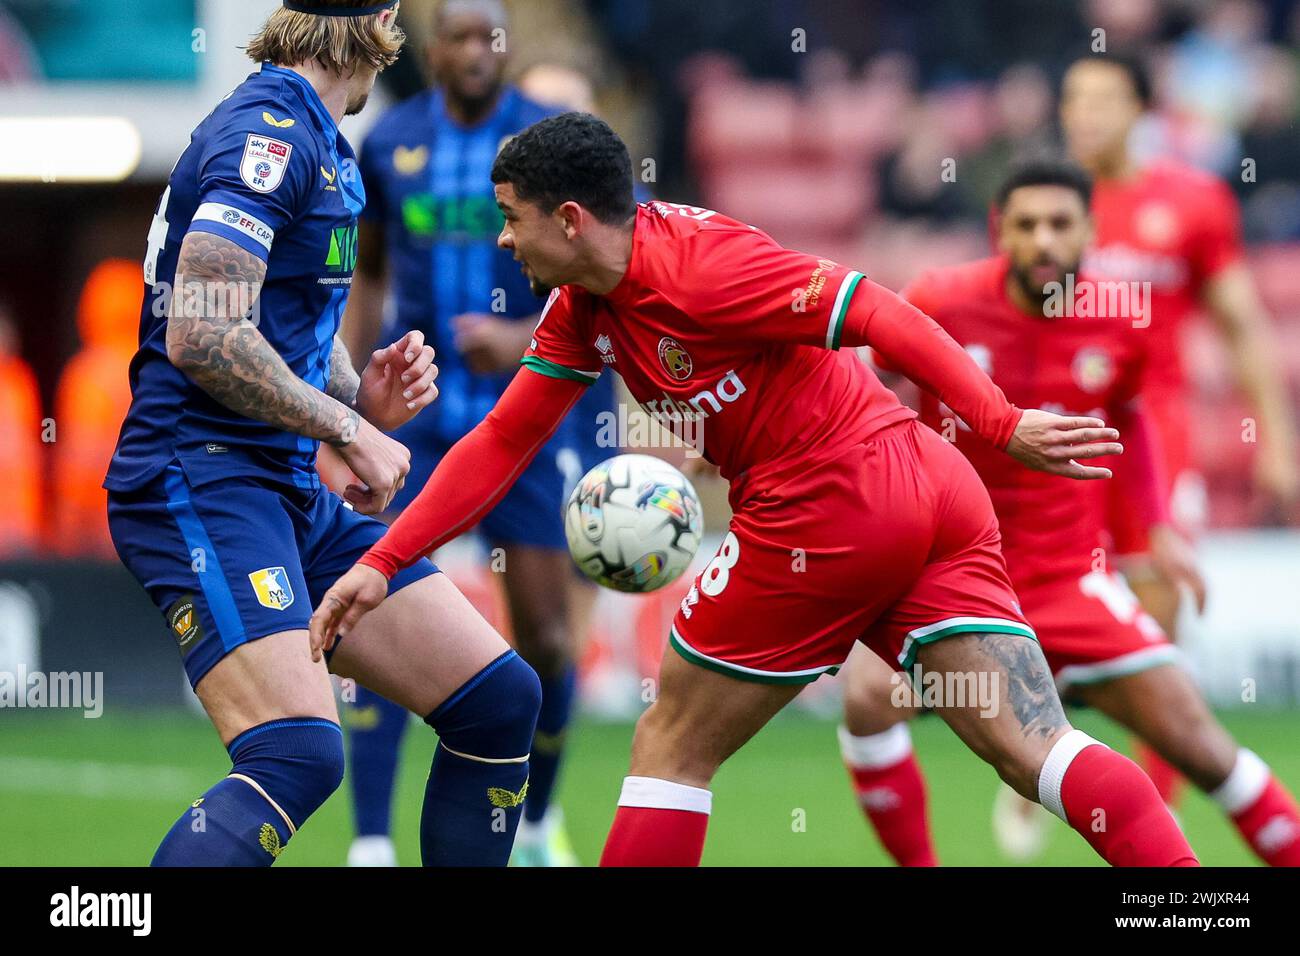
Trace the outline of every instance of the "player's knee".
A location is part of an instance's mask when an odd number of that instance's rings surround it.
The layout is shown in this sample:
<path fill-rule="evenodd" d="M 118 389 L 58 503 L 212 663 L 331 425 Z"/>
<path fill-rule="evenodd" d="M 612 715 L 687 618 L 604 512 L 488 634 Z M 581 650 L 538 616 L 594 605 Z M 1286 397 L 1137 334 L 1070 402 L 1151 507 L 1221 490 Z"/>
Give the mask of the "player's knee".
<path fill-rule="evenodd" d="M 437 732 L 444 746 L 456 753 L 486 760 L 511 760 L 529 754 L 541 703 L 541 685 L 536 673 L 515 651 L 510 650 L 500 656 L 463 685 L 424 720 Z"/>
<path fill-rule="evenodd" d="M 345 761 L 342 734 L 338 723 L 320 718 L 286 718 L 259 725 L 236 737 L 228 747 L 233 763 L 231 774 L 251 780 L 271 803 L 297 828 L 329 798 L 343 781 Z"/>

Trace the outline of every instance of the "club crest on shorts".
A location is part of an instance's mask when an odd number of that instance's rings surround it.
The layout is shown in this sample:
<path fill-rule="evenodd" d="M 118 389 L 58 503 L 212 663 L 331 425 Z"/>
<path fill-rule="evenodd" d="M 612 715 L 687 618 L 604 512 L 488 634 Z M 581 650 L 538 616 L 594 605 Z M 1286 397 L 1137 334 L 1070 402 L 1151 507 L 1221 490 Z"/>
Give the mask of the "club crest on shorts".
<path fill-rule="evenodd" d="M 664 368 L 674 380 L 681 381 L 689 378 L 693 370 L 693 362 L 690 356 L 680 344 L 674 338 L 664 336 L 658 344 L 658 356 Z"/>
<path fill-rule="evenodd" d="M 255 591 L 258 601 L 262 606 L 275 610 L 285 610 L 294 603 L 294 595 L 284 566 L 263 569 L 250 573 L 248 577 Z"/>

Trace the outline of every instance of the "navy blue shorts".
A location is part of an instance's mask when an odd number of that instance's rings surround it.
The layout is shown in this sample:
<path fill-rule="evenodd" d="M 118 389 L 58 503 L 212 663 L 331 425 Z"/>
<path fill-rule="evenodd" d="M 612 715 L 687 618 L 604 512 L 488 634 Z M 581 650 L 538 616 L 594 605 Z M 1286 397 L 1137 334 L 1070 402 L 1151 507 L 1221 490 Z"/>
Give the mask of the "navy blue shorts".
<path fill-rule="evenodd" d="M 109 528 L 119 556 L 162 612 L 176 641 L 192 687 L 234 647 L 277 632 L 306 628 L 313 610 L 328 588 L 382 536 L 387 527 L 376 519 L 356 513 L 328 489 L 298 489 L 250 477 L 233 477 L 192 487 L 179 465 L 173 464 L 144 489 L 108 495 Z M 431 561 L 423 559 L 392 578 L 389 593 L 439 571 Z"/>
<path fill-rule="evenodd" d="M 558 549 L 567 548 L 563 527 L 562 511 L 569 489 L 568 477 L 577 466 L 575 452 L 553 439 L 542 447 L 535 458 L 497 505 L 482 518 L 477 528 L 490 545 L 521 545 Z M 411 450 L 411 467 L 403 487 L 394 499 L 391 508 L 393 514 L 408 506 L 424 486 L 451 445 L 424 436 L 404 435 L 400 431 L 393 436 Z M 579 471 L 573 479 L 574 485 L 583 472 Z"/>

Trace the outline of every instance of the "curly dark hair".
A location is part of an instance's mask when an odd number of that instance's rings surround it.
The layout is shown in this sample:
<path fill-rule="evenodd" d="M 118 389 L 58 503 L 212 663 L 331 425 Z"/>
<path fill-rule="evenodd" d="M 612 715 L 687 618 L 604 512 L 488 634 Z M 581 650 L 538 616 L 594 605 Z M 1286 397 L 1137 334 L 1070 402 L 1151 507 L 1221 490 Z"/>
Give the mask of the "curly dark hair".
<path fill-rule="evenodd" d="M 1004 208 L 1012 192 L 1023 187 L 1040 186 L 1059 186 L 1073 190 L 1079 195 L 1086 210 L 1090 205 L 1092 189 L 1091 178 L 1081 169 L 1069 161 L 1057 159 L 1039 159 L 1021 164 L 1013 168 L 999 187 L 995 201 L 996 208 L 1000 210 Z"/>
<path fill-rule="evenodd" d="M 521 200 L 536 203 L 548 214 L 567 200 L 576 202 L 602 222 L 609 224 L 623 223 L 635 214 L 631 160 L 625 144 L 606 122 L 592 115 L 578 112 L 569 112 L 544 119 L 530 126 L 506 142 L 496 157 L 491 174 L 493 184 L 511 184 Z"/>

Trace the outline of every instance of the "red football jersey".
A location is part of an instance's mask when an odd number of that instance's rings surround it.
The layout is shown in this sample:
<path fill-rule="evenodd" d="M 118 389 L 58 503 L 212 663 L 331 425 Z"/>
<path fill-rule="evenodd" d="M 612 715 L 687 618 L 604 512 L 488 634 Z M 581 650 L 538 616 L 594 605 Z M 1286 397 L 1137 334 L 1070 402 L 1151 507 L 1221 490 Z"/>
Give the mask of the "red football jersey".
<path fill-rule="evenodd" d="M 888 295 L 860 274 L 824 258 L 785 249 L 761 231 L 710 210 L 655 201 L 638 207 L 629 270 L 609 294 L 597 297 L 574 285 L 555 289 L 546 305 L 523 363 L 544 374 L 594 379 L 606 365 L 618 372 L 637 401 L 654 419 L 687 439 L 698 430 L 700 450 L 731 481 L 733 502 L 826 454 L 859 441 L 883 427 L 915 416 L 850 352 L 836 351 L 850 299 Z"/>
<path fill-rule="evenodd" d="M 1197 308 L 1205 282 L 1243 254 L 1238 203 L 1225 182 L 1203 171 L 1165 160 L 1147 165 L 1129 180 L 1098 180 L 1094 186 L 1092 208 L 1096 232 L 1093 246 L 1085 256 L 1082 270 L 1098 280 L 1151 282 L 1150 327 L 1138 332 L 1150 338 L 1151 365 L 1144 388 L 1180 392 L 1184 383 L 1179 334 L 1186 318 Z"/>
<path fill-rule="evenodd" d="M 924 273 L 903 292 L 904 297 L 933 318 L 971 355 L 1016 406 L 1111 420 L 1114 410 L 1131 401 L 1140 387 L 1146 359 L 1145 343 L 1123 319 L 1067 316 L 1051 319 L 1025 314 L 1006 295 L 1007 259 L 998 257 Z M 973 464 L 990 493 L 1001 527 L 1003 550 L 1011 578 L 1018 588 L 1043 578 L 1061 575 L 1081 576 L 1093 570 L 1094 548 L 1104 547 L 1107 481 L 1078 481 L 1027 469 L 978 437 L 932 395 L 922 391 L 921 419 L 955 444 Z M 1124 465 L 1121 459 L 1088 461 L 1118 469 Z"/>

